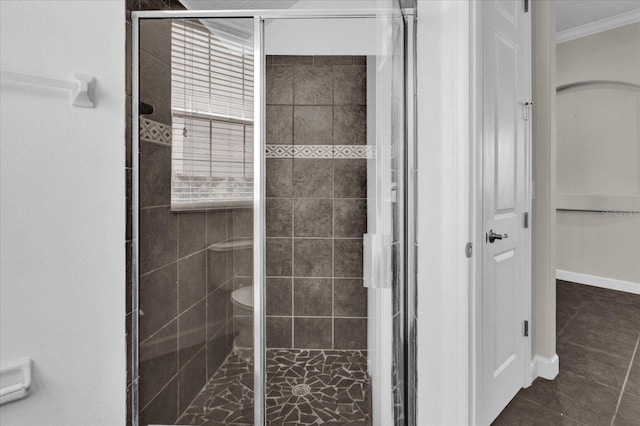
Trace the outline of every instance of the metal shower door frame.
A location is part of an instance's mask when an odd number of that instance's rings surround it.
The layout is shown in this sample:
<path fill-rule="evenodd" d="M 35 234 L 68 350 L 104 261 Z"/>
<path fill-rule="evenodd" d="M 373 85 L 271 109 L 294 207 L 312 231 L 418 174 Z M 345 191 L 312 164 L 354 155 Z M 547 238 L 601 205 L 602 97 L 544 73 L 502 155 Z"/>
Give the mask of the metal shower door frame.
<path fill-rule="evenodd" d="M 266 170 L 265 149 L 265 74 L 264 23 L 269 19 L 377 18 L 399 14 L 399 9 L 308 10 L 296 9 L 292 10 L 197 10 L 175 11 L 135 11 L 131 12 L 132 28 L 132 122 L 137 124 L 132 126 L 132 255 L 132 323 L 131 327 L 132 363 L 132 390 L 131 401 L 133 426 L 139 425 L 139 240 L 139 148 L 140 144 L 138 119 L 140 98 L 139 53 L 140 19 L 214 19 L 235 18 L 254 19 L 254 188 L 253 211 L 254 306 L 253 315 L 254 371 L 254 425 L 266 425 L 266 270 L 266 216 L 265 193 Z M 404 424 L 415 424 L 415 408 L 413 404 L 415 389 L 415 284 L 415 269 L 413 251 L 415 222 L 413 193 L 415 186 L 413 169 L 415 150 L 415 100 L 414 69 L 415 65 L 414 26 L 410 23 L 407 36 L 411 38 L 405 47 L 405 80 L 406 107 L 405 112 L 406 139 L 405 176 L 408 188 L 405 199 L 406 220 L 404 229 L 407 254 L 405 258 L 405 330 L 401 338 L 405 351 L 405 404 L 408 409 Z M 413 9 L 404 9 L 401 14 L 411 19 L 415 18 Z"/>

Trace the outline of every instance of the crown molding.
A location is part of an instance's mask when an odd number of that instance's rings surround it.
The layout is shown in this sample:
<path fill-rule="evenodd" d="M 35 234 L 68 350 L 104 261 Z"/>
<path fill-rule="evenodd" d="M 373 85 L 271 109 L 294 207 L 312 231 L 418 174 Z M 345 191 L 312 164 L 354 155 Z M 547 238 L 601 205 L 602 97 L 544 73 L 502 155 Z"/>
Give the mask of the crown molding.
<path fill-rule="evenodd" d="M 562 31 L 556 33 L 556 43 L 561 43 L 587 36 L 637 22 L 640 22 L 640 9 L 636 9 L 631 11 L 593 22 L 575 27 Z"/>

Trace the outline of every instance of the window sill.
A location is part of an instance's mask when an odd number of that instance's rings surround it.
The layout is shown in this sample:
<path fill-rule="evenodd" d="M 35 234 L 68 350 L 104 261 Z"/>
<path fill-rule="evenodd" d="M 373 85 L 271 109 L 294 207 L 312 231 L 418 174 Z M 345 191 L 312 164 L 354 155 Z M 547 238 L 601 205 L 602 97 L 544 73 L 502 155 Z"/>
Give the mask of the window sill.
<path fill-rule="evenodd" d="M 195 211 L 212 210 L 239 209 L 252 208 L 253 206 L 253 200 L 243 199 L 238 200 L 200 201 L 188 202 L 172 203 L 171 210 L 173 212 Z"/>

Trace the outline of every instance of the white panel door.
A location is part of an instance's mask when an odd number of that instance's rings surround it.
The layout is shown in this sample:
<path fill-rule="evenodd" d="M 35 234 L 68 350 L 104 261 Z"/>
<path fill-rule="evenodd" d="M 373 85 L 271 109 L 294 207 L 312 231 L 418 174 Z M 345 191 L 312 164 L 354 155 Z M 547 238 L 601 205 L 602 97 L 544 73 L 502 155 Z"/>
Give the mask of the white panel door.
<path fill-rule="evenodd" d="M 492 0 L 483 2 L 483 142 L 483 222 L 484 230 L 482 300 L 482 391 L 479 400 L 481 424 L 490 424 L 525 383 L 531 357 L 529 351 L 528 337 L 524 337 L 524 322 L 530 317 L 530 243 L 529 230 L 524 227 L 524 216 L 529 206 L 529 149 L 528 102 L 530 98 L 530 13 L 526 12 L 524 0 Z"/>

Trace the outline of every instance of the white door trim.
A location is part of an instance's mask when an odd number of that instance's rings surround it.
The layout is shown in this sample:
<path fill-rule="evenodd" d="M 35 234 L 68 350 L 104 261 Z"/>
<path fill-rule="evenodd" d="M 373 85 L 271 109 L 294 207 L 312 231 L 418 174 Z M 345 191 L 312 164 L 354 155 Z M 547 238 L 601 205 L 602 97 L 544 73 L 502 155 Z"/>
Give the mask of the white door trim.
<path fill-rule="evenodd" d="M 417 188 L 417 216 L 420 222 L 417 231 L 417 359 L 418 379 L 416 424 L 421 426 L 436 425 L 470 425 L 469 346 L 469 305 L 470 262 L 465 255 L 465 244 L 470 241 L 470 184 L 471 180 L 470 145 L 470 106 L 469 67 L 471 63 L 472 46 L 470 42 L 474 2 L 430 0 L 419 0 L 417 26 Z"/>

